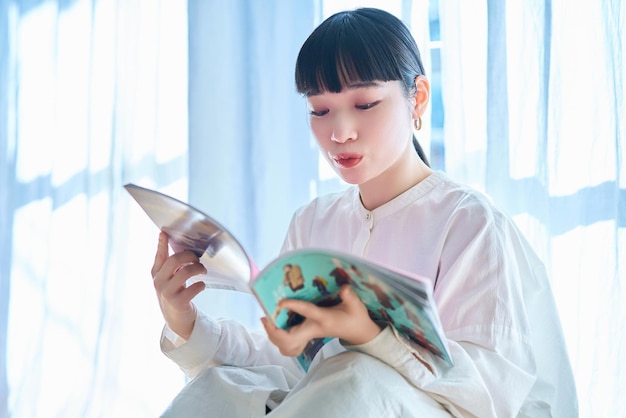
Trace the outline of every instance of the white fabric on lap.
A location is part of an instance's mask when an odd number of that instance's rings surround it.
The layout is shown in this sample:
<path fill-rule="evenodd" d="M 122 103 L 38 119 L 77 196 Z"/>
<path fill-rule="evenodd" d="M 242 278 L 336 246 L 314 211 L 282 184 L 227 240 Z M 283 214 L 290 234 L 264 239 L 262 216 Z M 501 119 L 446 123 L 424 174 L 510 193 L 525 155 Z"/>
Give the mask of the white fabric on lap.
<path fill-rule="evenodd" d="M 425 393 L 408 383 L 396 370 L 371 356 L 357 352 L 347 351 L 327 359 L 320 363 L 307 374 L 269 416 L 273 418 L 323 418 L 355 416 L 361 418 L 400 417 L 451 417 L 444 407 Z M 187 384 L 163 414 L 161 418 L 240 417 L 265 417 L 265 405 L 269 398 L 279 400 L 288 392 L 289 386 L 278 367 L 270 366 L 243 368 L 217 366 L 206 370 Z"/>
<path fill-rule="evenodd" d="M 225 366 L 219 366 L 206 369 L 187 384 L 174 399 L 160 418 L 191 418 L 214 417 L 232 418 L 247 417 L 253 418 L 265 416 L 265 406 L 269 397 L 281 400 L 294 382 L 287 382 L 282 368 L 275 366 L 264 366 L 244 368 Z"/>
<path fill-rule="evenodd" d="M 378 418 L 383 417 L 425 417 L 434 418 L 451 416 L 442 406 L 427 394 L 408 383 L 400 373 L 380 360 L 366 354 L 352 351 L 346 351 L 323 361 L 306 375 L 287 396 L 278 408 L 268 416 L 272 418 L 286 418 L 297 417 L 301 418 L 340 417 Z"/>

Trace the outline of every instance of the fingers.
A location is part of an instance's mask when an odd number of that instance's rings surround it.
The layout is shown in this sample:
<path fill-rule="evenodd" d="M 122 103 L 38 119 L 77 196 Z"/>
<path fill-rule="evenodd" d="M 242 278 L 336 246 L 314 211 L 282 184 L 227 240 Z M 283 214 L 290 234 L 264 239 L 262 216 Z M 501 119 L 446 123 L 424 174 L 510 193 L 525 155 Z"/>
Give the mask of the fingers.
<path fill-rule="evenodd" d="M 306 318 L 311 318 L 309 319 L 315 320 L 319 319 L 323 312 L 323 308 L 321 308 L 312 303 L 306 301 L 295 299 L 284 299 L 279 302 L 278 307 L 279 311 L 280 310 L 286 309 L 297 313 Z"/>
<path fill-rule="evenodd" d="M 158 297 L 160 309 L 167 324 L 174 332 L 187 340 L 194 326 L 197 313 L 192 301 L 199 293 L 205 289 L 205 282 L 197 281 L 187 286 L 187 282 L 190 277 L 207 272 L 204 266 L 198 262 L 197 257 L 192 253 L 185 255 L 179 253 L 168 258 L 156 275 L 153 283 Z M 196 262 L 179 265 L 180 259 L 189 259 L 189 257 L 195 257 Z"/>
<path fill-rule="evenodd" d="M 163 316 L 166 322 L 173 331 L 184 338 L 188 338 L 192 331 L 196 318 L 197 312 L 191 300 L 205 289 L 205 283 L 200 281 L 187 285 L 190 278 L 207 272 L 206 268 L 201 264 L 198 256 L 190 251 L 183 251 L 169 256 L 169 242 L 167 234 L 160 232 L 158 244 L 151 272 L 154 287 L 156 291 Z"/>
<path fill-rule="evenodd" d="M 159 235 L 157 250 L 151 272 L 153 279 L 157 280 L 157 276 L 170 276 L 172 275 L 185 264 L 199 263 L 199 257 L 190 251 L 183 251 L 169 256 L 168 238 L 167 234 L 162 231 Z"/>
<path fill-rule="evenodd" d="M 160 294 L 164 302 L 166 301 L 167 305 L 173 307 L 176 312 L 184 312 L 192 307 L 191 300 L 205 289 L 205 284 L 201 281 L 192 284 L 186 287 L 182 286 L 177 288 L 173 286 L 165 288 Z"/>
<path fill-rule="evenodd" d="M 157 250 L 155 257 L 154 264 L 151 271 L 153 278 L 153 283 L 156 290 L 160 297 L 167 299 L 170 304 L 184 306 L 194 297 L 204 289 L 204 282 L 198 282 L 188 287 L 186 285 L 188 279 L 194 276 L 206 273 L 206 269 L 200 262 L 198 257 L 192 251 L 185 251 L 169 256 L 168 237 L 164 232 L 160 232 Z"/>
<path fill-rule="evenodd" d="M 158 239 L 158 244 L 153 265 L 151 272 L 153 279 L 157 273 L 162 267 L 164 263 L 169 255 L 168 242 L 168 237 L 164 232 L 160 232 Z"/>
<path fill-rule="evenodd" d="M 380 333 L 380 328 L 369 316 L 368 310 L 355 292 L 348 286 L 344 286 L 340 291 L 341 304 L 330 307 L 319 307 L 311 303 L 294 299 L 285 299 L 279 303 L 279 309 L 287 309 L 305 317 L 305 321 L 286 330 L 287 331 L 265 326 L 271 341 L 278 346 L 281 352 L 286 355 L 297 355 L 303 350 L 308 342 L 313 338 L 332 337 L 340 338 L 354 345 L 362 344 L 371 340 Z"/>
<path fill-rule="evenodd" d="M 364 306 L 361 300 L 352 288 L 348 285 L 344 285 L 340 290 L 339 294 L 343 305 L 347 307 L 346 311 L 352 311 L 360 308 Z"/>
<path fill-rule="evenodd" d="M 151 272 L 154 280 L 156 279 L 158 274 L 160 276 L 173 274 L 187 264 L 199 263 L 199 257 L 190 251 L 185 251 L 169 256 L 168 237 L 166 233 L 162 232 L 159 235 L 158 244 L 153 266 Z"/>
<path fill-rule="evenodd" d="M 288 330 L 284 330 L 277 327 L 272 321 L 267 318 L 261 318 L 262 323 L 271 342 L 278 347 L 282 355 L 294 357 L 301 354 L 309 341 L 313 338 L 307 330 L 307 328 L 302 326 L 297 326 L 293 327 Z"/>
<path fill-rule="evenodd" d="M 309 302 L 297 299 L 284 299 L 278 303 L 278 309 L 287 309 L 295 312 L 303 316 L 303 317 L 318 321 L 323 319 L 327 314 L 329 309 L 334 310 L 340 310 L 349 313 L 361 308 L 364 306 L 359 298 L 353 290 L 348 285 L 344 285 L 340 290 L 339 294 L 341 301 L 338 305 L 328 308 L 321 307 Z"/>
<path fill-rule="evenodd" d="M 333 321 L 332 308 L 321 308 L 309 302 L 295 299 L 285 299 L 279 303 L 278 310 L 286 309 L 299 314 L 306 318 L 304 322 L 291 327 L 287 330 L 279 328 L 269 319 L 263 317 L 262 322 L 271 342 L 279 348 L 281 354 L 292 357 L 301 354 L 310 340 L 326 336 L 332 336 L 332 330 L 330 325 Z"/>
<path fill-rule="evenodd" d="M 183 252 L 171 256 L 168 258 L 154 277 L 154 286 L 157 291 L 166 297 L 179 293 L 185 289 L 187 280 L 194 276 L 207 273 L 206 268 L 199 261 L 196 255 L 191 252 Z"/>

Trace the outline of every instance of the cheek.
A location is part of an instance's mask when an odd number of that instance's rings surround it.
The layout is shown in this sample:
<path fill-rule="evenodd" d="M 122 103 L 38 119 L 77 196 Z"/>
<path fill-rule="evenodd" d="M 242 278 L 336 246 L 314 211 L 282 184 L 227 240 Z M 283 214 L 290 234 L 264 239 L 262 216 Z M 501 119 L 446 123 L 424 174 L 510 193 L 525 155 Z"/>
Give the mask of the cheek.
<path fill-rule="evenodd" d="M 388 115 L 384 118 L 377 120 L 377 123 L 372 123 L 369 128 L 369 132 L 372 132 L 376 145 L 380 151 L 378 155 L 382 159 L 387 160 L 394 160 L 406 150 L 407 145 L 407 141 L 412 141 L 412 133 L 413 129 L 411 123 L 411 119 L 406 118 L 404 113 L 397 112 Z"/>
<path fill-rule="evenodd" d="M 310 124 L 311 130 L 315 137 L 318 143 L 323 148 L 325 144 L 330 137 L 330 134 L 325 123 L 321 120 L 316 118 L 311 120 Z"/>

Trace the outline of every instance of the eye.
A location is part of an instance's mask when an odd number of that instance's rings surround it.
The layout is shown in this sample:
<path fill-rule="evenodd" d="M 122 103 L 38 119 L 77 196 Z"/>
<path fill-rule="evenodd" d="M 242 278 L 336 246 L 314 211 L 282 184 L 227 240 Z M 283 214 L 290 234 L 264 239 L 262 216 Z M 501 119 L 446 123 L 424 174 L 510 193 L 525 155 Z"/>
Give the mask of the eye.
<path fill-rule="evenodd" d="M 376 101 L 374 102 L 368 103 L 361 105 L 354 106 L 357 108 L 361 110 L 366 110 L 370 109 L 374 107 L 380 103 L 380 101 Z"/>
<path fill-rule="evenodd" d="M 317 110 L 312 110 L 309 112 L 311 116 L 320 117 L 328 113 L 328 110 L 323 110 L 315 111 Z"/>

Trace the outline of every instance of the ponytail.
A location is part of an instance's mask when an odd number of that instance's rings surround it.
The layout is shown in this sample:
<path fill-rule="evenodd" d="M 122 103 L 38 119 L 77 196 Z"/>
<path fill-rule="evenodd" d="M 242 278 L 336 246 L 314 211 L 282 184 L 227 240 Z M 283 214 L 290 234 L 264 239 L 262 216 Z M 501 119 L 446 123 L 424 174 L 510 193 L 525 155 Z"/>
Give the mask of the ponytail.
<path fill-rule="evenodd" d="M 414 134 L 413 137 L 413 144 L 416 151 L 421 160 L 430 168 L 430 164 L 426 155 L 424 151 L 418 141 Z"/>

